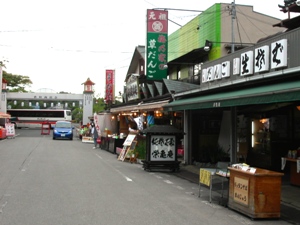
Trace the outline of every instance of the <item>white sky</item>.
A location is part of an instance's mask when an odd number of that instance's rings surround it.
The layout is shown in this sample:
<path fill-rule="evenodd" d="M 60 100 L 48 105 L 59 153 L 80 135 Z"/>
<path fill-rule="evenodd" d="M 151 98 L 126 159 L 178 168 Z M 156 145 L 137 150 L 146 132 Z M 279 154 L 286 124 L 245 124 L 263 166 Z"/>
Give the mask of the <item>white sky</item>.
<path fill-rule="evenodd" d="M 1 11 L 0 16 L 0 60 L 8 60 L 5 70 L 10 73 L 29 76 L 33 83 L 29 90 L 34 91 L 43 88 L 54 89 L 56 92 L 63 91 L 74 93 L 83 93 L 83 83 L 89 77 L 95 84 L 95 96 L 104 97 L 105 89 L 105 69 L 114 69 L 116 73 L 116 86 L 115 95 L 118 95 L 119 91 L 123 92 L 124 81 L 135 47 L 139 45 L 145 45 L 146 31 L 146 10 L 156 8 L 196 10 L 205 10 L 215 3 L 230 3 L 230 0 L 216 1 L 204 1 L 186 0 L 182 1 L 170 0 L 111 0 L 105 1 L 92 0 L 0 0 Z M 286 19 L 288 15 L 280 11 L 278 4 L 283 4 L 284 0 L 235 0 L 235 4 L 253 5 L 255 11 L 281 19 Z M 200 13 L 175 10 L 169 10 L 169 18 L 182 26 Z M 169 34 L 180 28 L 179 26 L 169 22 Z"/>

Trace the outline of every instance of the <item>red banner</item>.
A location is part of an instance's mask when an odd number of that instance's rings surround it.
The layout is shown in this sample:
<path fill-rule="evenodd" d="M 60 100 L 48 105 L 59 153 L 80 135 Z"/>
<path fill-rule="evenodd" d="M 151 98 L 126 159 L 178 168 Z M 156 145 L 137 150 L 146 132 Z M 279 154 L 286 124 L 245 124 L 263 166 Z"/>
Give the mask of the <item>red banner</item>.
<path fill-rule="evenodd" d="M 115 101 L 114 97 L 115 99 L 115 71 L 113 70 L 106 70 L 106 84 L 105 99 L 107 103 L 109 102 L 113 102 Z"/>

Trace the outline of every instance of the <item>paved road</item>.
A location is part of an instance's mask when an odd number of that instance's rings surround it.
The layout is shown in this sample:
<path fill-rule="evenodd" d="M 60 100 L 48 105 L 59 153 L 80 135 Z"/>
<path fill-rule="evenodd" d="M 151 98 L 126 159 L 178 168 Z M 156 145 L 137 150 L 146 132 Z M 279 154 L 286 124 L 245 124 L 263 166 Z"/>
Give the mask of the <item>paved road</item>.
<path fill-rule="evenodd" d="M 101 224 L 110 225 L 126 224 L 137 225 L 146 224 L 167 225 L 182 224 L 197 225 L 202 224 L 227 225 L 277 224 L 283 225 L 289 223 L 279 220 L 262 220 L 254 221 L 216 203 L 210 203 L 204 198 L 198 198 L 198 185 L 165 172 L 147 172 L 143 170 L 141 165 L 118 161 L 115 155 L 100 149 L 92 150 L 93 144 L 85 144 L 76 139 L 72 141 L 66 140 L 52 140 L 51 135 L 40 135 L 40 130 L 21 129 L 16 131 L 17 135 L 14 139 L 8 139 L 0 141 L 0 225 L 7 225 L 86 225 Z"/>

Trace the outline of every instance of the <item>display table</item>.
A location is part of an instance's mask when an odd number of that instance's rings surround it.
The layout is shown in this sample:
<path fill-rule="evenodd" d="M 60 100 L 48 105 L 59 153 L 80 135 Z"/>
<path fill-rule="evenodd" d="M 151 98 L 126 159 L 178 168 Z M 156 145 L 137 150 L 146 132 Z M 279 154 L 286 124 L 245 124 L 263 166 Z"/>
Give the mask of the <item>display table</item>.
<path fill-rule="evenodd" d="M 209 202 L 211 202 L 212 198 L 212 192 L 213 178 L 216 174 L 217 170 L 216 168 L 200 168 L 199 175 L 199 192 L 198 197 L 201 197 L 201 185 L 205 185 L 209 187 Z"/>
<path fill-rule="evenodd" d="M 209 194 L 210 194 L 209 198 L 209 202 L 213 201 L 212 200 L 212 199 L 213 180 L 217 178 L 220 179 L 221 179 L 222 182 L 221 199 L 223 199 L 224 186 L 224 179 L 229 179 L 228 167 L 229 163 L 230 162 L 218 162 L 215 168 L 200 168 L 199 175 L 199 192 L 198 197 L 201 197 L 201 185 L 204 185 L 209 187 Z"/>
<path fill-rule="evenodd" d="M 113 138 L 109 138 L 108 143 L 108 151 L 114 154 L 116 154 L 116 147 L 118 147 L 123 148 L 123 144 L 125 140 L 126 139 Z"/>
<path fill-rule="evenodd" d="M 283 158 L 287 161 L 290 162 L 290 183 L 293 185 L 300 186 L 300 172 L 298 168 L 297 170 L 297 162 L 299 165 L 300 161 L 300 160 L 295 159 L 291 158 Z M 283 169 L 285 165 L 286 164 L 284 164 Z M 299 166 L 300 168 L 300 165 Z"/>
<path fill-rule="evenodd" d="M 110 138 L 109 137 L 101 136 L 101 141 L 100 148 L 103 150 L 107 150 L 107 152 L 109 148 L 109 144 Z"/>
<path fill-rule="evenodd" d="M 232 209 L 240 212 L 252 218 L 280 218 L 281 186 L 281 180 L 283 173 L 276 172 L 258 168 L 257 167 L 254 173 L 248 171 L 244 171 L 240 169 L 229 167 L 230 173 L 229 196 L 228 207 Z"/>
<path fill-rule="evenodd" d="M 122 139 L 110 137 L 101 137 L 101 144 L 100 146 L 102 150 L 105 150 L 110 152 L 114 154 L 118 153 L 116 151 L 116 147 L 118 147 L 123 148 L 123 144 L 125 140 L 126 139 Z"/>

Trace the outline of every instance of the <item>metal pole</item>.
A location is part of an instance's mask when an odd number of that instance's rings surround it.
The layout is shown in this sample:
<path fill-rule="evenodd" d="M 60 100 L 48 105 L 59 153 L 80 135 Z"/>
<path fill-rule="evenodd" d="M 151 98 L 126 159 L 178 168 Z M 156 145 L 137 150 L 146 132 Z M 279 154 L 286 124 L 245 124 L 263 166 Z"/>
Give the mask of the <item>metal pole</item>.
<path fill-rule="evenodd" d="M 232 24 L 232 42 L 231 49 L 231 53 L 234 53 L 235 49 L 234 42 L 235 44 L 235 40 L 234 27 L 234 20 L 236 15 L 235 6 L 235 0 L 233 0 L 231 9 L 232 21 L 231 20 Z"/>

